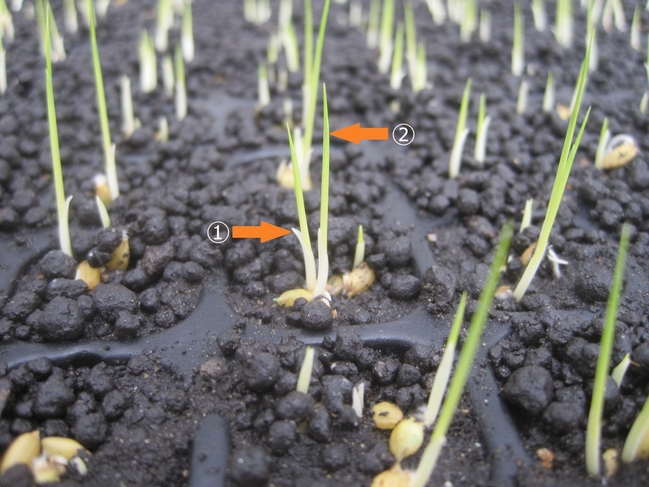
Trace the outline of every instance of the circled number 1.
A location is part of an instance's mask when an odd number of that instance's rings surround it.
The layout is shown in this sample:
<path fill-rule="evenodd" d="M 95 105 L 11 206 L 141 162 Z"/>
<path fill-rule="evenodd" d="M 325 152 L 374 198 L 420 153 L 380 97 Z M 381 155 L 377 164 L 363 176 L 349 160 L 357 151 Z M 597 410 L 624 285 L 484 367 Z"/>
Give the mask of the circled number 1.
<path fill-rule="evenodd" d="M 396 143 L 401 146 L 406 146 L 410 144 L 414 141 L 415 136 L 415 132 L 412 126 L 405 123 L 401 123 L 394 128 L 392 133 L 392 137 L 395 142 Z"/>

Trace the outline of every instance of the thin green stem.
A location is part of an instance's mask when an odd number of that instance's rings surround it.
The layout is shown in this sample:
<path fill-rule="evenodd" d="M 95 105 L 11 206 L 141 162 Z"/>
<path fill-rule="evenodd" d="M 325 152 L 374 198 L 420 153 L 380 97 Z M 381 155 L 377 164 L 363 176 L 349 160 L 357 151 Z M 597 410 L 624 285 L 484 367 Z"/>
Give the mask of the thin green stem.
<path fill-rule="evenodd" d="M 323 147 L 322 162 L 321 185 L 320 226 L 318 236 L 318 253 L 319 265 L 316 286 L 313 296 L 317 296 L 325 292 L 328 275 L 328 259 L 327 248 L 328 226 L 328 214 L 330 171 L 330 135 L 328 110 L 326 86 L 323 82 Z"/>
<path fill-rule="evenodd" d="M 459 113 L 454 142 L 450 158 L 449 167 L 449 178 L 452 179 L 456 178 L 459 174 L 461 164 L 462 152 L 464 144 L 468 131 L 466 124 L 471 86 L 471 78 L 469 78 L 466 83 L 460 108 Z"/>

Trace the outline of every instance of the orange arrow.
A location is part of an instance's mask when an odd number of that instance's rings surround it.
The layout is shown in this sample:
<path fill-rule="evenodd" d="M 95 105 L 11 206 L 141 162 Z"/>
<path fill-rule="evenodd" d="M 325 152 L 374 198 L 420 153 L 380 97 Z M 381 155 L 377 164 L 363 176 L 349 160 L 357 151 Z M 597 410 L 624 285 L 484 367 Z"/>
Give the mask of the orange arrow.
<path fill-rule="evenodd" d="M 361 140 L 388 140 L 388 128 L 361 128 L 359 123 L 334 131 L 329 133 L 332 136 L 337 137 L 355 144 L 360 144 Z"/>
<path fill-rule="evenodd" d="M 291 233 L 290 231 L 272 224 L 262 221 L 259 226 L 232 226 L 232 238 L 259 238 L 262 243 L 281 237 Z"/>

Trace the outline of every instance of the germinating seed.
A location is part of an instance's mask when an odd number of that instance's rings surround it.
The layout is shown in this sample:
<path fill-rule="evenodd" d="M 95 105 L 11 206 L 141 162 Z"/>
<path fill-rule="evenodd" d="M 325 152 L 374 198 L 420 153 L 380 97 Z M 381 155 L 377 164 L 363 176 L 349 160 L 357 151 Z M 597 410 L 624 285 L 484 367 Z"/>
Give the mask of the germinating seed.
<path fill-rule="evenodd" d="M 397 405 L 387 402 L 381 402 L 372 407 L 374 421 L 377 428 L 387 430 L 393 429 L 403 420 L 403 413 Z"/>
<path fill-rule="evenodd" d="M 417 452 L 423 443 L 424 433 L 424 427 L 423 422 L 418 422 L 413 417 L 402 420 L 394 429 L 391 434 L 389 442 L 389 447 L 392 454 L 399 460 L 412 455 Z"/>

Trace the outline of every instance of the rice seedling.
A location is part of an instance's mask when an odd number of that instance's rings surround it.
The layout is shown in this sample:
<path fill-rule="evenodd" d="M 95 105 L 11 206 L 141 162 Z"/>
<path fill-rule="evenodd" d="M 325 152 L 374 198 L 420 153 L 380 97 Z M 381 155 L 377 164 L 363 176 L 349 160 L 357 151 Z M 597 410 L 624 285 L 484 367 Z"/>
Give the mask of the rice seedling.
<path fill-rule="evenodd" d="M 476 0 L 464 0 L 463 5 L 463 14 L 460 23 L 460 37 L 462 41 L 466 43 L 470 42 L 472 34 L 476 29 L 478 25 L 478 17 Z"/>
<path fill-rule="evenodd" d="M 66 200 L 65 193 L 60 155 L 57 122 L 53 88 L 50 31 L 49 13 L 46 13 L 44 21 L 45 27 L 45 34 L 44 38 L 46 65 L 45 75 L 48 122 L 53 173 L 57 210 L 58 221 L 59 239 L 61 250 L 68 255 L 72 256 L 72 248 L 69 230 L 68 219 L 68 215 L 70 199 Z"/>
<path fill-rule="evenodd" d="M 621 384 L 631 363 L 630 354 L 631 353 L 627 353 L 623 358 L 621 362 L 616 366 L 615 366 L 611 372 L 611 376 L 619 388 Z"/>
<path fill-rule="evenodd" d="M 280 30 L 286 27 L 290 24 L 293 10 L 292 0 L 281 0 L 279 8 L 278 19 L 278 25 Z"/>
<path fill-rule="evenodd" d="M 157 8 L 155 38 L 154 43 L 155 47 L 158 52 L 165 52 L 168 47 L 168 33 L 173 24 L 173 12 L 171 0 L 158 0 Z"/>
<path fill-rule="evenodd" d="M 631 230 L 630 225 L 624 224 L 622 229 L 617 260 L 615 267 L 612 285 L 609 295 L 596 368 L 593 390 L 587 425 L 585 454 L 586 460 L 586 467 L 589 475 L 598 475 L 600 471 L 600 456 L 601 426 L 604 402 L 605 389 L 610 367 L 610 359 L 612 352 L 616 323 L 622 288 L 627 252 Z"/>
<path fill-rule="evenodd" d="M 393 28 L 395 12 L 395 0 L 383 0 L 379 44 L 379 55 L 378 68 L 381 73 L 385 74 L 389 71 L 393 47 Z"/>
<path fill-rule="evenodd" d="M 281 48 L 281 38 L 279 33 L 271 33 L 268 42 L 266 59 L 269 65 L 273 65 L 277 63 L 279 57 L 279 53 Z"/>
<path fill-rule="evenodd" d="M 488 43 L 491 39 L 492 28 L 491 25 L 492 24 L 491 17 L 491 10 L 484 8 L 480 9 L 479 33 L 479 37 L 482 43 Z"/>
<path fill-rule="evenodd" d="M 89 20 L 90 18 L 90 14 L 89 12 L 87 3 L 83 0 L 77 0 L 77 9 L 80 14 L 85 26 L 89 26 L 90 22 Z M 93 21 L 95 20 L 93 14 Z"/>
<path fill-rule="evenodd" d="M 525 113 L 527 108 L 527 104 L 529 88 L 529 84 L 527 80 L 523 79 L 519 86 L 519 91 L 517 99 L 517 106 L 516 110 L 517 114 L 521 115 Z"/>
<path fill-rule="evenodd" d="M 280 36 L 284 50 L 287 68 L 289 72 L 297 72 L 299 69 L 299 48 L 296 33 L 293 24 L 289 22 L 289 23 L 286 27 L 282 29 Z"/>
<path fill-rule="evenodd" d="M 3 43 L 2 36 L 0 36 L 0 95 L 2 95 L 6 92 L 7 86 L 6 63 L 6 54 Z"/>
<path fill-rule="evenodd" d="M 413 85 L 413 92 L 417 93 L 425 88 L 428 84 L 427 63 L 425 42 L 420 41 L 418 45 L 415 78 Z"/>
<path fill-rule="evenodd" d="M 175 107 L 178 120 L 183 120 L 187 114 L 187 99 L 185 77 L 184 63 L 181 46 L 176 44 L 175 55 L 175 66 L 176 70 L 175 91 Z"/>
<path fill-rule="evenodd" d="M 464 291 L 459 302 L 454 321 L 449 332 L 442 358 L 438 367 L 428 400 L 426 411 L 424 415 L 424 426 L 429 429 L 434 423 L 437 417 L 451 375 L 455 352 L 463 319 L 467 296 L 467 292 Z"/>
<path fill-rule="evenodd" d="M 161 65 L 162 77 L 163 90 L 164 94 L 167 98 L 171 98 L 173 96 L 174 92 L 175 75 L 174 74 L 174 65 L 170 54 L 165 54 L 162 59 Z"/>
<path fill-rule="evenodd" d="M 572 45 L 573 39 L 573 23 L 572 0 L 557 0 L 555 27 L 555 38 L 558 44 L 568 50 Z"/>
<path fill-rule="evenodd" d="M 449 178 L 452 179 L 456 178 L 459 174 L 464 144 L 469 131 L 466 125 L 467 116 L 469 101 L 471 86 L 471 79 L 469 78 L 466 83 L 460 108 L 453 147 L 451 152 L 449 164 Z"/>
<path fill-rule="evenodd" d="M 444 24 L 447 15 L 446 8 L 442 0 L 426 0 L 427 5 L 430 12 L 432 16 L 434 23 L 439 26 Z"/>
<path fill-rule="evenodd" d="M 599 53 L 597 39 L 597 28 L 596 26 L 597 22 L 595 8 L 596 10 L 595 2 L 591 1 L 588 5 L 587 10 L 587 23 L 586 42 L 592 38 L 591 56 L 589 66 L 589 71 L 597 71 L 599 60 Z"/>
<path fill-rule="evenodd" d="M 98 210 L 102 224 L 103 228 L 109 228 L 111 225 L 111 221 L 106 207 L 102 200 L 99 196 L 95 196 L 95 200 Z"/>
<path fill-rule="evenodd" d="M 446 442 L 446 435 L 454 416 L 461 397 L 480 342 L 489 311 L 497 286 L 501 268 L 505 265 L 513 232 L 513 225 L 508 221 L 501 230 L 498 246 L 484 287 L 480 296 L 477 308 L 472 317 L 467 336 L 462 349 L 436 424 L 428 444 L 425 449 L 410 485 L 414 487 L 423 487 L 431 476 L 443 447 Z"/>
<path fill-rule="evenodd" d="M 637 51 L 640 51 L 642 46 L 641 43 L 641 13 L 640 6 L 636 5 L 632 21 L 630 35 L 630 43 L 631 47 Z"/>
<path fill-rule="evenodd" d="M 365 253 L 365 243 L 364 239 L 363 228 L 360 224 L 358 228 L 357 244 L 356 244 L 354 257 L 353 264 L 353 268 L 357 267 L 360 263 L 364 261 Z"/>
<path fill-rule="evenodd" d="M 157 83 L 157 66 L 155 48 L 152 40 L 147 31 L 143 30 L 141 34 L 138 49 L 140 73 L 140 90 L 144 93 L 149 93 L 155 90 Z"/>
<path fill-rule="evenodd" d="M 115 148 L 111 141 L 108 121 L 108 117 L 104 87 L 95 29 L 95 21 L 90 21 L 90 36 L 97 101 L 100 123 L 105 165 L 105 170 L 108 186 L 110 193 L 110 200 L 108 204 L 116 199 L 119 195 L 119 191 L 117 173 L 115 158 Z M 92 0 L 88 0 L 88 9 L 91 20 L 94 19 L 94 6 Z"/>
<path fill-rule="evenodd" d="M 582 64 L 579 77 L 575 88 L 574 105 L 571 114 L 550 198 L 538 241 L 532 257 L 525 270 L 513 294 L 516 300 L 520 301 L 532 280 L 546 252 L 550 233 L 560 205 L 574 159 L 582 137 L 590 112 L 589 108 L 573 145 L 572 141 L 587 77 L 589 62 L 591 43 L 589 43 L 586 52 L 585 58 Z"/>
<path fill-rule="evenodd" d="M 547 17 L 545 5 L 545 0 L 532 0 L 532 11 L 535 28 L 537 31 L 542 32 L 547 28 Z"/>
<path fill-rule="evenodd" d="M 50 21 L 51 44 L 52 54 L 51 52 L 53 62 L 56 62 L 65 60 L 66 56 L 64 45 L 64 41 L 59 31 L 51 8 L 51 4 L 47 0 L 47 8 Z"/>
<path fill-rule="evenodd" d="M 531 225 L 533 205 L 533 199 L 529 198 L 531 199 L 526 200 L 526 201 L 521 222 L 519 230 L 519 233 L 522 232 Z"/>
<path fill-rule="evenodd" d="M 555 81 L 554 76 L 552 72 L 548 72 L 544 94 L 542 106 L 542 110 L 547 113 L 552 111 L 554 107 L 555 103 Z"/>
<path fill-rule="evenodd" d="M 381 10 L 381 0 L 371 0 L 369 9 L 366 41 L 368 48 L 373 49 L 377 48 L 379 43 L 379 29 Z"/>
<path fill-rule="evenodd" d="M 363 418 L 364 397 L 365 387 L 365 382 L 361 382 L 352 388 L 352 408 L 356 414 L 357 418 Z"/>
<path fill-rule="evenodd" d="M 649 396 L 648 396 L 638 416 L 634 422 L 624 444 L 621 455 L 621 460 L 627 464 L 639 459 L 649 459 Z"/>
<path fill-rule="evenodd" d="M 524 40 L 524 23 L 520 4 L 516 3 L 514 6 L 514 30 L 513 43 L 511 55 L 511 71 L 514 76 L 521 76 L 523 73 L 525 65 L 524 54 L 525 47 Z"/>
<path fill-rule="evenodd" d="M 267 66 L 265 62 L 260 62 L 258 69 L 258 105 L 261 109 L 266 106 L 270 103 L 270 90 L 269 86 L 267 70 Z"/>
<path fill-rule="evenodd" d="M 605 117 L 601 127 L 600 134 L 596 154 L 594 164 L 599 169 L 603 169 L 602 162 L 603 162 L 607 147 L 611 137 L 609 129 L 608 130 L 609 124 L 608 117 Z"/>
<path fill-rule="evenodd" d="M 395 90 L 400 90 L 404 76 L 403 69 L 404 34 L 403 24 L 399 23 L 396 30 L 395 37 L 390 78 L 390 87 Z"/>
<path fill-rule="evenodd" d="M 305 352 L 303 360 L 298 377 L 296 390 L 307 395 L 309 386 L 311 379 L 314 360 L 315 355 L 315 351 L 313 347 L 307 346 Z"/>
<path fill-rule="evenodd" d="M 486 114 L 486 95 L 482 93 L 479 100 L 479 107 L 477 123 L 475 148 L 474 149 L 474 157 L 479 163 L 484 163 L 486 152 L 486 145 L 489 126 L 492 118 Z"/>
<path fill-rule="evenodd" d="M 106 16 L 108 7 L 109 7 L 111 0 L 96 0 L 96 8 L 95 8 L 97 16 L 100 18 L 104 18 Z"/>
<path fill-rule="evenodd" d="M 168 122 L 166 117 L 161 116 L 159 120 L 158 126 L 158 130 L 156 133 L 156 140 L 163 142 L 167 142 L 169 137 L 169 127 Z"/>
<path fill-rule="evenodd" d="M 120 96 L 122 116 L 122 134 L 127 138 L 131 136 L 136 128 L 136 120 L 134 115 L 130 80 L 127 75 L 123 74 L 120 78 Z"/>
<path fill-rule="evenodd" d="M 78 29 L 77 10 L 75 4 L 75 0 L 65 0 L 63 8 L 64 8 L 64 24 L 65 28 L 68 33 L 73 34 L 77 33 Z"/>
<path fill-rule="evenodd" d="M 195 54 L 195 48 L 193 30 L 193 23 L 192 2 L 186 1 L 184 4 L 181 32 L 181 41 L 183 57 L 185 62 L 190 63 L 193 61 Z"/>

